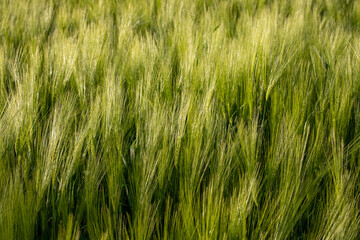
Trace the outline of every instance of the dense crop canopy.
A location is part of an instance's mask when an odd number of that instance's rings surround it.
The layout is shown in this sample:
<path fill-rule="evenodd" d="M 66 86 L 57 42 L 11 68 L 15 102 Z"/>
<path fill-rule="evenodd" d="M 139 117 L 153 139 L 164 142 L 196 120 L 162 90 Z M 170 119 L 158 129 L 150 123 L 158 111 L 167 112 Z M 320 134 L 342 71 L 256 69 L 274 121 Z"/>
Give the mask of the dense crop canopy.
<path fill-rule="evenodd" d="M 353 0 L 136 0 L 91 0 L 83 1 L 63 0 L 1 0 L 0 5 L 0 239 L 302 239 L 360 239 L 360 2 Z"/>

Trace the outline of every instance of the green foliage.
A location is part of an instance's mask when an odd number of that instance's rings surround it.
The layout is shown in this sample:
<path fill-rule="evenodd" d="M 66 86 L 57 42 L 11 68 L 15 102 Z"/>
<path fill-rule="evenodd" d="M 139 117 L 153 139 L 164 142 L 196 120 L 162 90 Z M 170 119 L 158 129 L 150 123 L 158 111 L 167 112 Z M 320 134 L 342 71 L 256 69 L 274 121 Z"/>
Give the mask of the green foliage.
<path fill-rule="evenodd" d="M 360 2 L 352 0 L 229 0 L 168 0 L 81 1 L 5 0 L 0 2 L 0 239 L 355 239 L 360 239 L 360 27 Z"/>

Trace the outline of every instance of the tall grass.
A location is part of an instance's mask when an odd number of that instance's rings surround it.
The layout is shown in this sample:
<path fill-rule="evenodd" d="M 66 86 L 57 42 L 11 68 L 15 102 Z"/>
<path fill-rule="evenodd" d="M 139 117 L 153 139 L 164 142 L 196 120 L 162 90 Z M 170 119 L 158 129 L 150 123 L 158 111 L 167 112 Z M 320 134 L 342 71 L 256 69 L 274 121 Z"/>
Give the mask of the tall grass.
<path fill-rule="evenodd" d="M 233 0 L 229 1 L 211 0 L 139 0 L 73 1 L 18 0 L 0 2 L 0 239 L 355 239 L 360 239 L 360 27 L 360 3 L 353 0 Z"/>

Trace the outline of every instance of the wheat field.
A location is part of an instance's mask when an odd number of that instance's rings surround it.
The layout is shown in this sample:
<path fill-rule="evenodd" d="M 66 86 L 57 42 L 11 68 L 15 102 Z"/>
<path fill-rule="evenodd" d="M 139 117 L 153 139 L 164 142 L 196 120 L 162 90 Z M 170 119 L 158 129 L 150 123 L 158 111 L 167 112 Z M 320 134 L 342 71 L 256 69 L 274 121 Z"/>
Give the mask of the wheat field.
<path fill-rule="evenodd" d="M 68 239 L 243 239 L 294 239 L 337 240 L 360 239 L 360 2 L 352 0 L 196 0 L 2 0 L 0 4 L 0 239 Z"/>

